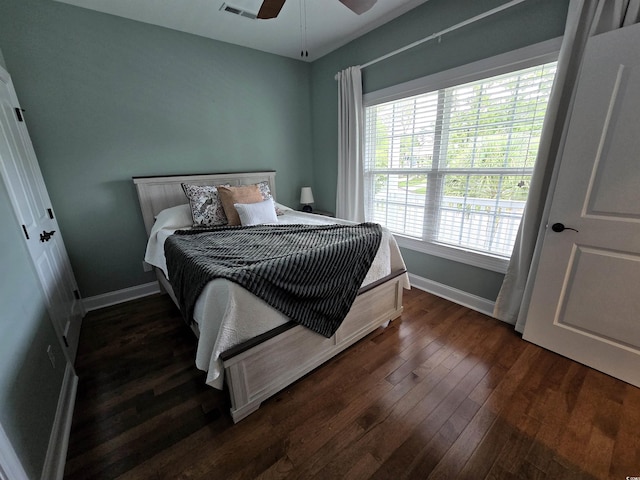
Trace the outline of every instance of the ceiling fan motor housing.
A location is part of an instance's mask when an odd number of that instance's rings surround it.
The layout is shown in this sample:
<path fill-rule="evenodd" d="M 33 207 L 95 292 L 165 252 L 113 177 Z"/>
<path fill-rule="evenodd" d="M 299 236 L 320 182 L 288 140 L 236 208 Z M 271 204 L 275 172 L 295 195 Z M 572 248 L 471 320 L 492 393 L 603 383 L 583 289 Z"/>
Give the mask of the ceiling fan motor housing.
<path fill-rule="evenodd" d="M 257 18 L 262 19 L 267 19 L 276 18 L 280 12 L 286 0 L 264 0 L 258 13 Z M 360 15 L 371 9 L 378 0 L 338 0 L 355 13 Z"/>

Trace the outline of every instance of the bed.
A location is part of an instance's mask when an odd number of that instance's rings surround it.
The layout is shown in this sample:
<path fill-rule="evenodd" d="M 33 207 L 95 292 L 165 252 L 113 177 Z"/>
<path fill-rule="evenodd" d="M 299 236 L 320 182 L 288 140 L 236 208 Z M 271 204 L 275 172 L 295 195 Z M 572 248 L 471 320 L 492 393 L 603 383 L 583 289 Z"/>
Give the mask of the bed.
<path fill-rule="evenodd" d="M 231 415 L 235 423 L 256 410 L 263 401 L 311 371 L 379 327 L 400 316 L 402 312 L 402 293 L 404 288 L 410 288 L 405 266 L 393 236 L 384 230 L 380 248 L 349 312 L 338 329 L 328 338 L 291 321 L 281 313 L 236 283 L 223 279 L 211 280 L 198 297 L 190 326 L 198 338 L 196 367 L 207 372 L 206 383 L 221 390 L 226 380 L 231 400 Z M 142 177 L 133 177 L 149 242 L 144 260 L 153 265 L 162 291 L 167 293 L 179 307 L 179 302 L 167 277 L 167 269 L 163 254 L 163 243 L 177 230 L 190 225 L 191 218 L 182 184 L 239 186 L 266 183 L 274 202 L 276 201 L 275 171 L 241 173 Z M 351 223 L 323 216 L 299 212 L 276 203 L 282 215 L 278 217 L 278 223 L 323 225 L 341 223 Z"/>

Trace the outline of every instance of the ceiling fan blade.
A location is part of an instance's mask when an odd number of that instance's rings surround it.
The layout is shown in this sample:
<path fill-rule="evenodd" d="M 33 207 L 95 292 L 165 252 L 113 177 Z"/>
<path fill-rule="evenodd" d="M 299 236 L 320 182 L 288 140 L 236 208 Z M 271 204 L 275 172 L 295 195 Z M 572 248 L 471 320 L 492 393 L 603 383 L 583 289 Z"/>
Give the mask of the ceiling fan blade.
<path fill-rule="evenodd" d="M 372 8 L 377 1 L 378 0 L 338 0 L 344 5 L 355 13 L 360 15 L 366 12 Z"/>
<path fill-rule="evenodd" d="M 260 9 L 258 13 L 257 18 L 262 19 L 269 19 L 277 17 L 281 10 L 286 0 L 264 0 Z"/>

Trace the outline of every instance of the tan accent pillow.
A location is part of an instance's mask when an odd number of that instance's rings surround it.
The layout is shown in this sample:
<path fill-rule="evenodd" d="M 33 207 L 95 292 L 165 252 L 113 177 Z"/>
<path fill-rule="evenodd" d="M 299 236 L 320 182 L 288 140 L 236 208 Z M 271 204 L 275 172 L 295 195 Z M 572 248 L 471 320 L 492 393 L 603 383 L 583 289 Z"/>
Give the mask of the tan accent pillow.
<path fill-rule="evenodd" d="M 256 185 L 234 186 L 218 186 L 217 189 L 229 226 L 242 225 L 237 211 L 234 205 L 235 203 L 246 204 L 258 203 L 263 201 L 263 197 L 258 186 Z"/>

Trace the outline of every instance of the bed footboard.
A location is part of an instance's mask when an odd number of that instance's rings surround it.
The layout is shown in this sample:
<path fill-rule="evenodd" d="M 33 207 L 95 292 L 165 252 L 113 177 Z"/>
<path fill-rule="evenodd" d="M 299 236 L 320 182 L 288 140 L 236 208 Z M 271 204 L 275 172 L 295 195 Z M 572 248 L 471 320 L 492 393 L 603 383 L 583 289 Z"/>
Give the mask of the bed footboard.
<path fill-rule="evenodd" d="M 326 338 L 304 327 L 298 325 L 288 329 L 280 334 L 231 357 L 225 358 L 223 362 L 232 405 L 231 416 L 236 423 L 259 408 L 260 403 L 319 366 L 380 326 L 400 316 L 402 312 L 402 285 L 401 277 L 395 276 L 360 294 L 340 327 L 331 338 Z"/>

